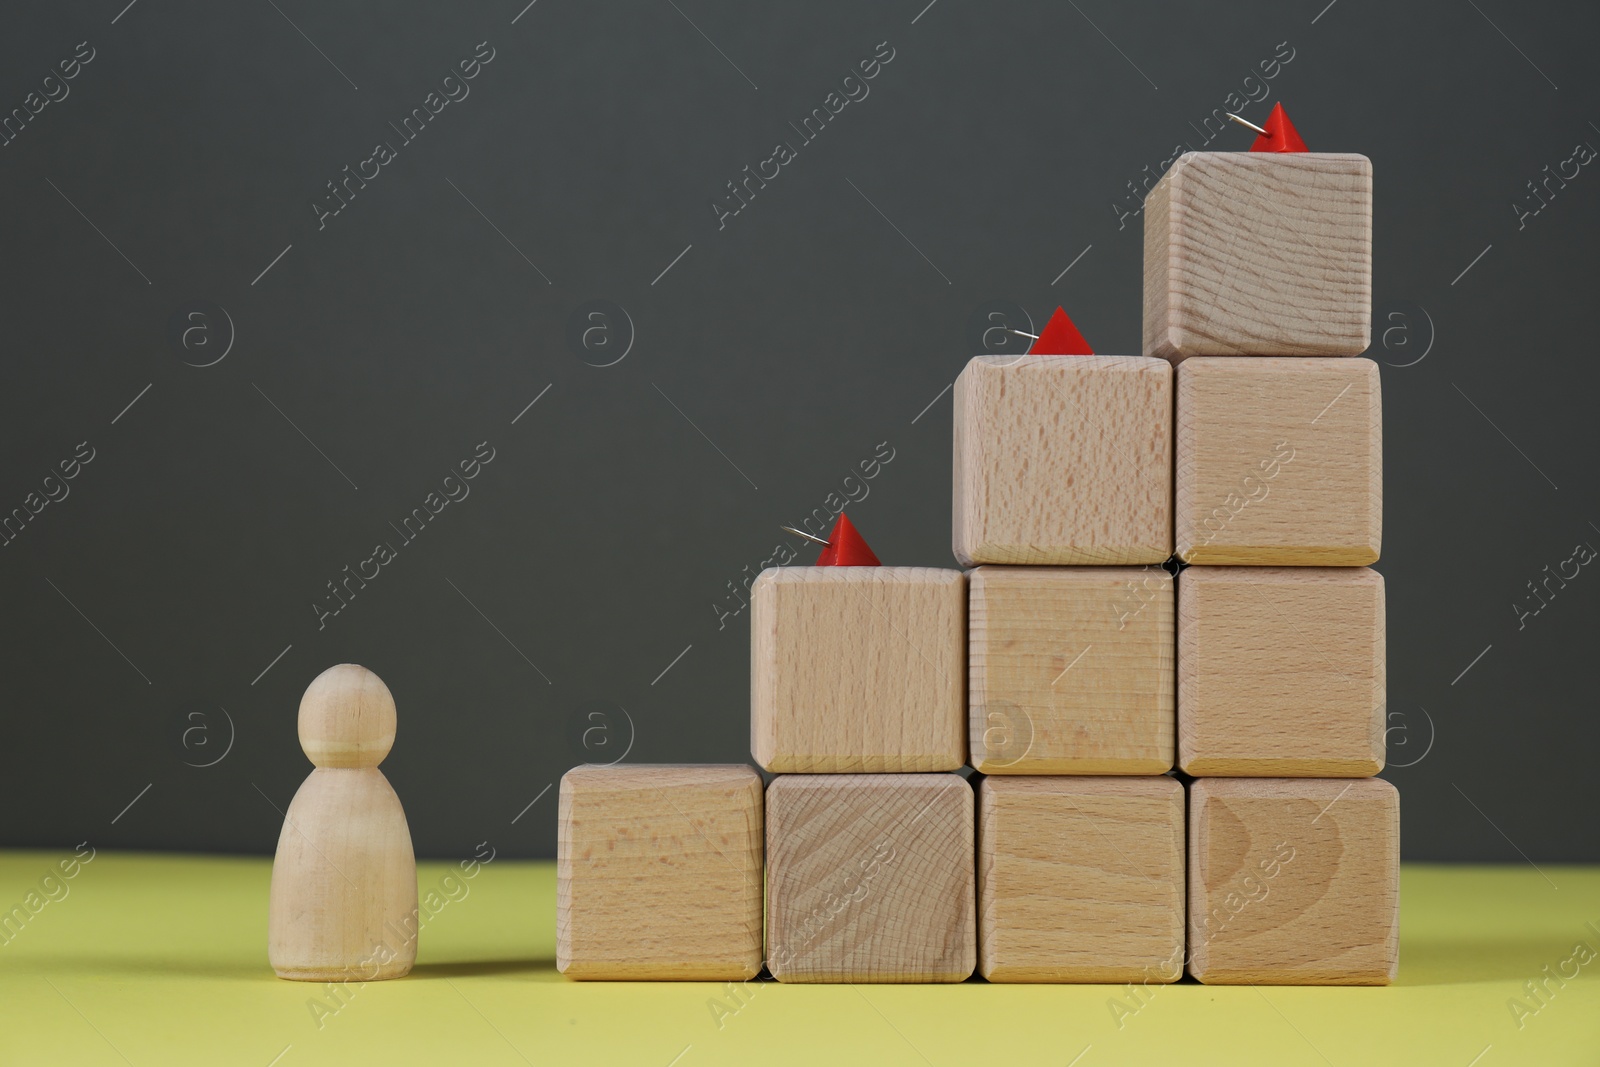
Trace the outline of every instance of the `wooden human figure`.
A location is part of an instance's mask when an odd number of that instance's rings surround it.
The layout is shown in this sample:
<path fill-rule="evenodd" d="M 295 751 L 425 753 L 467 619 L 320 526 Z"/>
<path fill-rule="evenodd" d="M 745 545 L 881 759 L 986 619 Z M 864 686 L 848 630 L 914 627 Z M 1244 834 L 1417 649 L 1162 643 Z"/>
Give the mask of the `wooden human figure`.
<path fill-rule="evenodd" d="M 307 981 L 374 980 L 400 977 L 410 972 L 416 957 L 418 922 L 417 876 L 411 837 L 402 804 L 378 766 L 392 748 L 396 727 L 395 704 L 383 680 L 362 666 L 342 663 L 323 672 L 308 687 L 299 706 L 298 731 L 301 746 L 315 766 L 288 808 L 273 867 L 269 911 L 269 959 L 279 978 Z"/>

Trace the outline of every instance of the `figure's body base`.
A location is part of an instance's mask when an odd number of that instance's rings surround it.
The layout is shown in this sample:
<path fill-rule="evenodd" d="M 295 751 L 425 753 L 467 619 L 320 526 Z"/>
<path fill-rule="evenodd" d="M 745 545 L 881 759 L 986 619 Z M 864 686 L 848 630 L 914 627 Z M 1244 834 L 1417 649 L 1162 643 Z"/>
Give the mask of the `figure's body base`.
<path fill-rule="evenodd" d="M 274 965 L 274 971 L 278 978 L 290 981 L 315 982 L 367 982 L 401 978 L 409 974 L 413 966 L 413 960 L 402 963 L 393 963 L 380 968 L 374 973 L 367 967 L 330 965 L 325 966 L 281 967 Z"/>

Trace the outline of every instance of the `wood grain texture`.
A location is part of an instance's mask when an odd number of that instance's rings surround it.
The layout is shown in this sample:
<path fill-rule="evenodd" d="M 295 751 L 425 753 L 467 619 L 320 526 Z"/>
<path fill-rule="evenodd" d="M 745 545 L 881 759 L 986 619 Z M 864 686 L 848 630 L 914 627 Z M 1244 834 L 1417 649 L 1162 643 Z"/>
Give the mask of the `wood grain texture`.
<path fill-rule="evenodd" d="M 762 957 L 763 796 L 759 774 L 745 765 L 590 765 L 574 768 L 562 777 L 559 796 L 557 875 L 557 969 L 573 979 L 741 981 L 760 972 Z"/>
<path fill-rule="evenodd" d="M 961 564 L 1155 564 L 1171 556 L 1172 372 L 1166 361 L 1136 357 L 979 356 L 967 363 L 954 388 L 953 552 Z"/>
<path fill-rule="evenodd" d="M 1173 982 L 1182 975 L 1185 931 L 1185 807 L 1183 786 L 1168 776 L 1124 778 L 1035 776 L 984 779 L 979 790 L 979 969 L 987 980 L 1006 982 Z"/>
<path fill-rule="evenodd" d="M 274 860 L 269 900 L 268 959 L 280 978 L 305 981 L 368 981 L 400 977 L 411 971 L 416 955 L 419 924 L 416 868 L 411 838 L 401 802 L 378 767 L 396 738 L 396 711 L 390 691 L 374 673 L 354 664 L 331 667 L 311 682 L 302 699 L 298 719 L 301 747 L 316 766 L 289 804 Z"/>
<path fill-rule="evenodd" d="M 1194 355 L 1345 356 L 1362 353 L 1370 344 L 1372 167 L 1365 155 L 1325 153 L 1190 152 L 1179 157 L 1144 200 L 1144 354 L 1179 361 Z"/>
<path fill-rule="evenodd" d="M 1189 796 L 1189 971 L 1207 984 L 1387 984 L 1395 979 L 1398 967 L 1399 857 L 1399 796 L 1393 785 L 1379 779 L 1215 779 L 1194 780 Z"/>
<path fill-rule="evenodd" d="M 964 684 L 966 580 L 960 571 L 915 567 L 786 567 L 765 569 L 751 586 L 752 751 L 758 764 L 774 773 L 904 772 L 954 770 L 966 761 Z"/>
<path fill-rule="evenodd" d="M 1204 776 L 1363 777 L 1379 773 L 1385 758 L 1385 604 L 1383 576 L 1366 568 L 1249 568 L 1196 566 L 1178 576 L 1178 764 L 1186 774 Z"/>
<path fill-rule="evenodd" d="M 1177 555 L 1188 563 L 1293 566 L 1365 566 L 1379 559 L 1382 531 L 1382 412 L 1379 367 L 1369 359 L 1298 357 L 1245 359 L 1220 357 L 1187 359 L 1177 369 L 1175 535 Z"/>
<path fill-rule="evenodd" d="M 968 679 L 969 741 L 972 765 L 985 774 L 1162 774 L 1173 766 L 1175 742 L 1175 613 L 1173 577 L 1160 567 L 1027 567 L 981 566 L 969 573 Z"/>
<path fill-rule="evenodd" d="M 767 789 L 767 965 L 781 982 L 959 982 L 970 976 L 976 963 L 974 798 L 971 786 L 957 774 L 780 775 Z"/>

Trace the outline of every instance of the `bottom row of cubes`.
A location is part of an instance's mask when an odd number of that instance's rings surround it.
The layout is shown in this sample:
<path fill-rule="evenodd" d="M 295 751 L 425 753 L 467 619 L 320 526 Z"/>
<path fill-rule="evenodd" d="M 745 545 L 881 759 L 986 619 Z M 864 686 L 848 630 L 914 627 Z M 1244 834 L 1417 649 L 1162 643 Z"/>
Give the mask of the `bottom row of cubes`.
<path fill-rule="evenodd" d="M 1399 794 L 1382 779 L 1210 778 L 1183 784 L 1173 777 L 964 777 L 954 773 L 783 775 L 766 787 L 748 766 L 616 765 L 576 767 L 561 782 L 558 853 L 558 970 L 576 979 L 744 981 L 767 969 L 783 982 L 955 982 L 977 973 L 996 982 L 1164 983 L 1188 974 L 1206 983 L 1384 984 L 1397 972 Z"/>

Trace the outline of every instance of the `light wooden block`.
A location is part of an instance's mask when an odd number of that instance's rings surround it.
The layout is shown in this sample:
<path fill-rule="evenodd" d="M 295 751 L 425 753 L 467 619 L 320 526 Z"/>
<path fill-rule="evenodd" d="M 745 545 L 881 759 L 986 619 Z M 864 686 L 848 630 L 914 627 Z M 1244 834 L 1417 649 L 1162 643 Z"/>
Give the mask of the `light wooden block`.
<path fill-rule="evenodd" d="M 1066 568 L 981 566 L 969 573 L 969 742 L 973 767 L 987 774 L 1161 774 L 1173 767 L 1176 672 L 1174 590 L 1172 576 L 1159 567 L 1072 567 Z"/>
<path fill-rule="evenodd" d="M 1365 566 L 1379 559 L 1382 529 L 1382 416 L 1378 365 L 1366 358 L 1215 358 L 1188 359 L 1177 368 L 1175 535 L 1178 556 L 1188 563 L 1295 566 Z"/>
<path fill-rule="evenodd" d="M 1385 754 L 1385 604 L 1383 576 L 1367 568 L 1252 568 L 1196 566 L 1184 570 L 1178 577 L 1178 764 L 1185 773 L 1198 776 L 1366 777 L 1383 769 Z"/>
<path fill-rule="evenodd" d="M 600 765 L 574 767 L 560 780 L 558 828 L 557 969 L 573 979 L 742 981 L 758 974 L 762 965 L 763 800 L 760 775 L 745 765 Z"/>
<path fill-rule="evenodd" d="M 1208 984 L 1382 985 L 1394 981 L 1398 966 L 1399 869 L 1399 796 L 1394 786 L 1380 779 L 1216 779 L 1194 780 L 1189 796 L 1189 947 L 1191 976 Z"/>
<path fill-rule="evenodd" d="M 953 550 L 961 564 L 1156 564 L 1171 556 L 1172 374 L 1166 360 L 1110 356 L 980 356 L 970 361 L 955 383 Z"/>
<path fill-rule="evenodd" d="M 1179 157 L 1145 199 L 1144 274 L 1144 354 L 1178 361 L 1192 356 L 1223 355 L 1347 356 L 1362 353 L 1370 343 L 1371 290 L 1372 164 L 1364 155 L 1326 153 L 1191 152 Z"/>
<path fill-rule="evenodd" d="M 757 763 L 773 773 L 901 772 L 954 770 L 966 760 L 964 684 L 966 581 L 960 571 L 917 567 L 783 567 L 764 570 L 751 587 L 752 750 Z"/>
<path fill-rule="evenodd" d="M 971 786 L 957 774 L 780 775 L 767 790 L 767 962 L 773 976 L 782 982 L 959 982 L 970 976 L 975 964 L 974 798 Z"/>
<path fill-rule="evenodd" d="M 985 978 L 999 982 L 1173 982 L 1183 974 L 1185 920 L 1185 804 L 1183 786 L 1168 776 L 1123 778 L 1038 776 L 985 778 L 979 789 L 979 969 Z"/>

